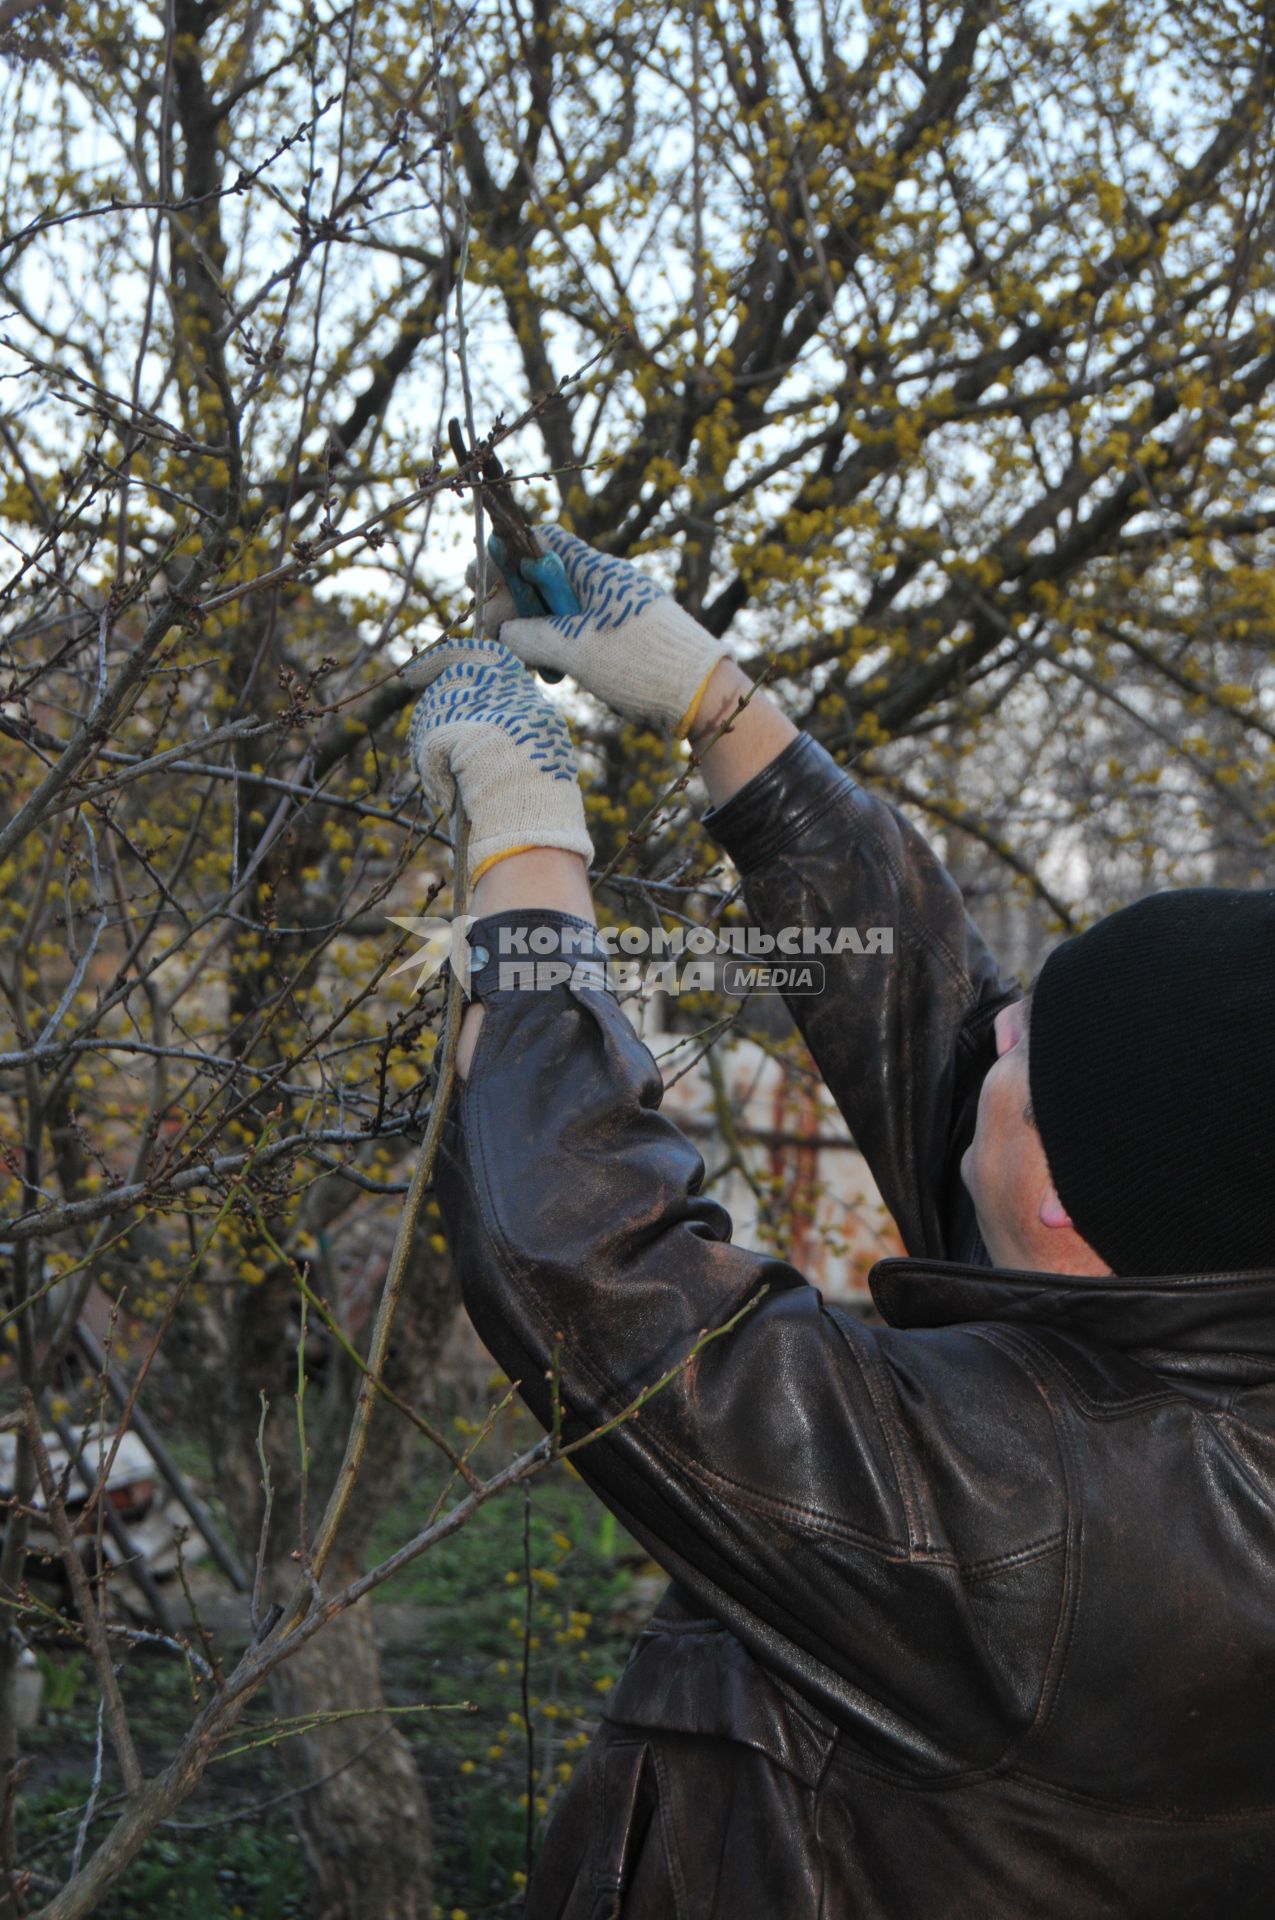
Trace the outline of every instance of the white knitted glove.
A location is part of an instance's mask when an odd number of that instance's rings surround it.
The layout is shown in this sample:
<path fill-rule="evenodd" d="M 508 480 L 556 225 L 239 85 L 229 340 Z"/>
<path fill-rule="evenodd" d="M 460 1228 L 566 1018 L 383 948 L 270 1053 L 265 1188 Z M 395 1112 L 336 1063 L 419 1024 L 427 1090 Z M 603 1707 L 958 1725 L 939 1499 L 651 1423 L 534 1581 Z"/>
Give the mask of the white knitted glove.
<path fill-rule="evenodd" d="M 441 809 L 451 809 L 457 793 L 470 824 L 469 882 L 474 883 L 486 869 L 513 853 L 549 846 L 592 856 L 574 755 L 563 718 L 542 695 L 531 675 L 505 647 L 486 639 L 444 641 L 413 664 L 412 677 L 426 689 L 413 712 L 409 739 L 413 760 L 429 801 Z"/>
<path fill-rule="evenodd" d="M 513 617 L 513 602 L 493 568 L 488 573 L 489 585 L 498 589 L 488 601 L 483 624 L 488 632 L 499 622 L 500 641 L 528 665 L 562 670 L 616 711 L 630 719 L 653 722 L 682 739 L 689 731 L 708 681 L 718 661 L 731 655 L 726 643 L 710 635 L 666 593 L 627 562 L 601 554 L 560 528 L 549 524 L 536 530 L 544 546 L 560 555 L 571 587 L 584 610 L 578 614 L 529 619 Z"/>

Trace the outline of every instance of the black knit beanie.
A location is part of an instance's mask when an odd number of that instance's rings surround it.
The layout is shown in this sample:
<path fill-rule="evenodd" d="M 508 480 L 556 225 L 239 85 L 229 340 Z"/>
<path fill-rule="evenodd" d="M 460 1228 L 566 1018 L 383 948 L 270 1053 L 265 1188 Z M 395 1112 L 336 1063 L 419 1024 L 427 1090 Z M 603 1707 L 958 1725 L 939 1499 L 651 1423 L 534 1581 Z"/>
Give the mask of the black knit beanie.
<path fill-rule="evenodd" d="M 1275 1267 L 1275 892 L 1211 889 L 1158 893 L 1111 916 L 1052 952 L 1038 978 L 1031 1004 L 1028 1064 L 1033 1109 L 1054 1184 L 1078 1232 L 1118 1275 L 1212 1273 Z"/>

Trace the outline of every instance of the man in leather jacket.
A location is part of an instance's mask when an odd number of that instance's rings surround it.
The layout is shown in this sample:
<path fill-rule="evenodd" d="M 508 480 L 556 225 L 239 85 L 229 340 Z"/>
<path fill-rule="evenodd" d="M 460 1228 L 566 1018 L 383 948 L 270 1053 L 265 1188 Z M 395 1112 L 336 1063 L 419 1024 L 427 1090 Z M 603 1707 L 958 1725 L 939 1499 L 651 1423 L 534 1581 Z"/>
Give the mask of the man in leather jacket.
<path fill-rule="evenodd" d="M 635 573 L 551 532 L 585 612 L 575 620 L 505 620 L 500 640 L 444 644 L 413 726 L 417 763 L 435 800 L 459 794 L 474 826 L 473 976 L 461 1047 L 462 1093 L 447 1130 L 438 1194 L 467 1305 L 478 1330 L 546 1426 L 557 1376 L 567 1439 L 601 1427 L 671 1371 L 659 1392 L 575 1458 L 582 1474 L 673 1577 L 551 1822 L 527 1899 L 527 1920 L 1002 1920 L 1015 1916 L 1266 1916 L 1275 1884 L 1275 1304 L 1270 1101 L 1254 1095 L 1274 1063 L 1275 895 L 1158 895 L 1058 949 L 1029 1004 L 1000 976 L 953 883 L 914 828 L 792 727 L 689 618 Z M 700 1155 L 660 1112 L 660 1073 L 589 960 L 588 838 L 564 729 L 518 659 L 567 671 L 619 710 L 689 732 L 714 804 L 704 823 L 737 865 L 756 926 L 891 926 L 895 952 L 825 955 L 826 990 L 791 1007 L 909 1250 L 873 1271 L 879 1328 L 826 1303 L 787 1263 L 731 1245 L 726 1213 L 702 1195 Z M 506 957 L 556 946 L 572 961 L 536 978 Z"/>

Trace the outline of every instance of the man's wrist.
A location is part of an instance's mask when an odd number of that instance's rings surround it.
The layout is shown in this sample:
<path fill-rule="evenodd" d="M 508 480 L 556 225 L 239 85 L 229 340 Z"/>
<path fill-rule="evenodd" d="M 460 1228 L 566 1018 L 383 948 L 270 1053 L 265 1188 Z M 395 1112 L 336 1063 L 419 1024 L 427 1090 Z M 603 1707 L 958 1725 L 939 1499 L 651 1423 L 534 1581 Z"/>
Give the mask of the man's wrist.
<path fill-rule="evenodd" d="M 713 670 L 686 735 L 689 744 L 696 750 L 718 730 L 754 691 L 752 683 L 734 659 L 721 659 Z"/>
<path fill-rule="evenodd" d="M 486 868 L 475 886 L 467 909 L 475 918 L 511 909 L 531 907 L 559 910 L 596 923 L 585 861 L 581 855 L 555 848 L 537 847 L 515 851 Z"/>

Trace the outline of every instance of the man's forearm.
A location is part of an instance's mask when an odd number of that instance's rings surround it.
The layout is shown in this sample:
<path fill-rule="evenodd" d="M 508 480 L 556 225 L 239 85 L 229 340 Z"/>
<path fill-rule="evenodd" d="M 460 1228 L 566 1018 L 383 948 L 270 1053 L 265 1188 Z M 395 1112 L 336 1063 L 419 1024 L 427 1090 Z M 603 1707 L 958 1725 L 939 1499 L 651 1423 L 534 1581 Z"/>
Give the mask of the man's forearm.
<path fill-rule="evenodd" d="M 533 907 L 562 911 L 597 924 L 584 858 L 575 854 L 550 848 L 535 848 L 503 858 L 480 877 L 469 903 L 469 912 L 475 919 L 510 909 Z M 483 1016 L 482 1006 L 475 1002 L 465 1012 L 458 1045 L 457 1067 L 462 1079 L 467 1077 Z"/>
<path fill-rule="evenodd" d="M 721 807 L 775 760 L 798 736 L 798 730 L 764 690 L 756 687 L 734 660 L 721 660 L 709 680 L 687 738 L 699 756 L 700 769 L 714 809 Z M 471 895 L 468 912 L 475 920 L 494 913 L 526 907 L 562 911 L 597 924 L 585 861 L 579 855 L 541 846 L 508 855 L 483 872 Z M 477 1001 L 464 1014 L 456 1059 L 461 1079 L 467 1078 L 484 1013 Z"/>
<path fill-rule="evenodd" d="M 700 768 L 713 806 L 721 806 L 775 759 L 797 736 L 797 729 L 763 690 L 756 689 L 737 663 L 723 659 L 711 675 L 688 738 L 700 756 Z M 468 909 L 475 918 L 513 908 L 536 907 L 563 911 L 596 923 L 585 863 L 578 855 L 547 848 L 536 848 L 501 859 L 478 880 Z M 476 1004 L 466 1011 L 458 1048 L 458 1071 L 467 1076 L 482 1020 L 482 1008 Z M 726 730 L 712 740 L 726 722 Z"/>
<path fill-rule="evenodd" d="M 720 807 L 768 765 L 797 737 L 797 729 L 764 690 L 755 688 L 743 670 L 732 660 L 721 660 L 715 668 L 697 710 L 687 738 L 700 757 L 700 767 L 713 807 Z M 710 746 L 703 745 L 729 721 L 728 728 Z"/>

